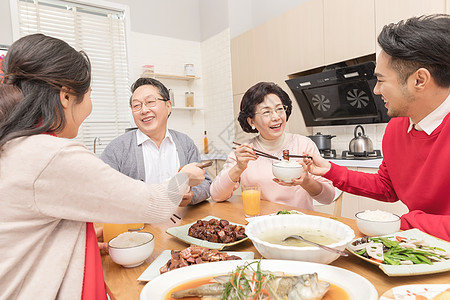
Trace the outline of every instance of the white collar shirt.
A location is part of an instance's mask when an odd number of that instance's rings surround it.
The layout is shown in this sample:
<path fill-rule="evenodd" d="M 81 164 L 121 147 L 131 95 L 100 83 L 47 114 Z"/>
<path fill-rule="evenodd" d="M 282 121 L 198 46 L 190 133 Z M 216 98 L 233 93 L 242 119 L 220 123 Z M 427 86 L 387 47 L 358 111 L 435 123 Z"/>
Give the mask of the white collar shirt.
<path fill-rule="evenodd" d="M 413 128 L 418 131 L 424 131 L 428 135 L 430 135 L 443 121 L 446 116 L 450 111 L 450 94 L 443 103 L 419 122 L 416 124 L 414 124 L 410 117 L 410 124 L 407 131 L 409 133 Z"/>
<path fill-rule="evenodd" d="M 160 183 L 167 179 L 172 177 L 177 173 L 180 166 L 179 158 L 177 152 L 176 146 L 169 131 L 167 130 L 164 138 L 159 148 L 157 146 L 148 136 L 138 129 L 136 132 L 137 140 L 137 144 L 142 146 L 145 174 L 145 182 L 151 184 L 156 183 Z"/>

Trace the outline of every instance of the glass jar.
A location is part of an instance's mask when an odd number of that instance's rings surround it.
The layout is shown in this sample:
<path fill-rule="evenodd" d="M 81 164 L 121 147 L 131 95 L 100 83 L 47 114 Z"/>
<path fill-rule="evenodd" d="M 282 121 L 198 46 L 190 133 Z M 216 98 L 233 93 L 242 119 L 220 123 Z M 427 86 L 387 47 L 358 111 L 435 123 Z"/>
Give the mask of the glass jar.
<path fill-rule="evenodd" d="M 188 107 L 194 107 L 194 93 L 192 92 L 185 92 L 185 106 Z"/>
<path fill-rule="evenodd" d="M 195 72 L 194 65 L 192 64 L 185 64 L 184 71 L 185 69 L 185 76 L 195 76 Z"/>

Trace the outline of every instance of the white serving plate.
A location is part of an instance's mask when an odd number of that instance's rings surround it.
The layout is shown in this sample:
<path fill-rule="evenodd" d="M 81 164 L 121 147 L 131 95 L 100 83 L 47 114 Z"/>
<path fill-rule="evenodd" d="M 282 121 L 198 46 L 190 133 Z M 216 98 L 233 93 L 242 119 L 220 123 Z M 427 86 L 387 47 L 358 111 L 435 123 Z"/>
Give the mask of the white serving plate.
<path fill-rule="evenodd" d="M 373 264 L 378 265 L 383 272 L 389 276 L 408 276 L 430 274 L 450 271 L 450 260 L 440 262 L 436 262 L 431 265 L 426 264 L 404 265 L 392 265 L 382 264 L 358 255 L 347 246 L 347 250 L 359 258 Z M 387 237 L 398 236 L 423 240 L 431 246 L 442 248 L 448 253 L 450 253 L 450 243 L 425 233 L 417 229 L 411 229 L 409 230 L 403 231 L 392 234 L 385 235 L 382 237 Z M 352 244 L 356 239 L 355 239 L 349 244 Z"/>
<path fill-rule="evenodd" d="M 441 293 L 447 290 L 450 290 L 450 284 L 417 284 L 415 285 L 406 285 L 395 287 L 387 291 L 381 296 L 379 300 L 401 300 L 399 299 L 406 300 L 413 300 L 417 299 L 416 296 L 422 296 L 428 299 L 432 299 Z"/>
<path fill-rule="evenodd" d="M 374 286 L 368 280 L 353 272 L 340 268 L 328 265 L 298 261 L 276 260 L 267 260 L 263 259 L 261 262 L 261 269 L 275 272 L 280 271 L 289 274 L 293 274 L 318 273 L 319 279 L 327 281 L 344 289 L 349 295 L 350 300 L 378 300 L 378 294 Z M 225 274 L 233 271 L 236 267 L 245 263 L 245 261 L 224 261 L 190 266 L 174 270 L 161 275 L 146 284 L 140 295 L 140 300 L 148 300 L 163 299 L 170 290 L 186 282 L 210 276 Z"/>
<path fill-rule="evenodd" d="M 167 263 L 167 262 L 171 257 L 171 250 L 164 250 L 147 268 L 140 276 L 138 279 L 140 281 L 149 281 L 161 275 L 160 272 L 160 268 Z M 242 260 L 249 260 L 254 258 L 254 253 L 252 252 L 225 252 L 229 255 L 234 255 L 238 256 L 242 258 Z M 171 272 L 173 271 L 168 271 Z"/>
<path fill-rule="evenodd" d="M 214 243 L 189 236 L 188 231 L 191 226 L 197 222 L 192 223 L 180 226 L 172 227 L 166 230 L 167 233 L 191 245 L 193 244 L 211 249 L 216 249 L 221 250 L 243 242 L 248 239 L 248 237 L 231 243 Z M 201 219 L 202 220 L 207 220 L 216 219 L 220 220 L 221 218 L 216 217 L 212 216 L 208 216 Z M 230 224 L 239 225 L 245 228 L 245 225 L 229 222 Z"/>

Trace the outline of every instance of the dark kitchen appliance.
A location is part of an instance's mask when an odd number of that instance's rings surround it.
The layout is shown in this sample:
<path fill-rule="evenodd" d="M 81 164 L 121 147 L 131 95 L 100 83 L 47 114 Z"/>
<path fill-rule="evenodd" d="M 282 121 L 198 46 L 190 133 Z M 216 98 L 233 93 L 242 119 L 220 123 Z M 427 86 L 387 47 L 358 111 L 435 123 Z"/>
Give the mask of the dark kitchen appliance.
<path fill-rule="evenodd" d="M 362 160 L 375 159 L 379 158 L 383 158 L 383 157 L 380 150 L 374 150 L 371 152 L 366 152 L 362 153 L 358 152 L 359 153 L 353 153 L 349 151 L 344 151 L 342 152 L 342 156 L 340 159 Z"/>
<path fill-rule="evenodd" d="M 377 80 L 374 75 L 375 63 L 371 61 L 362 64 L 347 66 L 328 71 L 321 72 L 292 79 L 286 80 L 287 84 L 292 91 L 301 110 L 306 124 L 306 126 L 322 126 L 378 123 L 387 123 L 390 119 L 387 115 L 387 110 L 384 106 L 384 102 L 379 95 L 373 94 L 373 89 Z"/>
<path fill-rule="evenodd" d="M 331 140 L 333 137 L 337 137 L 334 135 L 323 135 L 319 132 L 314 135 L 308 136 L 317 146 L 319 150 L 327 150 L 331 149 Z"/>
<path fill-rule="evenodd" d="M 328 159 L 332 159 L 336 158 L 336 150 L 334 149 L 326 149 L 320 150 L 319 148 L 319 151 L 322 157 Z"/>

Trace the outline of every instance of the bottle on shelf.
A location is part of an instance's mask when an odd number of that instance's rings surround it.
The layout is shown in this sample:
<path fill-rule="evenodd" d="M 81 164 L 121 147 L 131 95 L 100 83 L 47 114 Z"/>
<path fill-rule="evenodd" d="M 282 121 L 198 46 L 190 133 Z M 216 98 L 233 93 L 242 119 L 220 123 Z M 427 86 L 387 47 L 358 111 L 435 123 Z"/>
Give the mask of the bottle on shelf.
<path fill-rule="evenodd" d="M 209 147 L 207 135 L 207 131 L 204 131 L 204 152 L 205 154 L 209 153 Z"/>
<path fill-rule="evenodd" d="M 175 106 L 174 94 L 172 89 L 169 89 L 169 99 L 171 102 L 173 107 L 174 106 Z"/>

